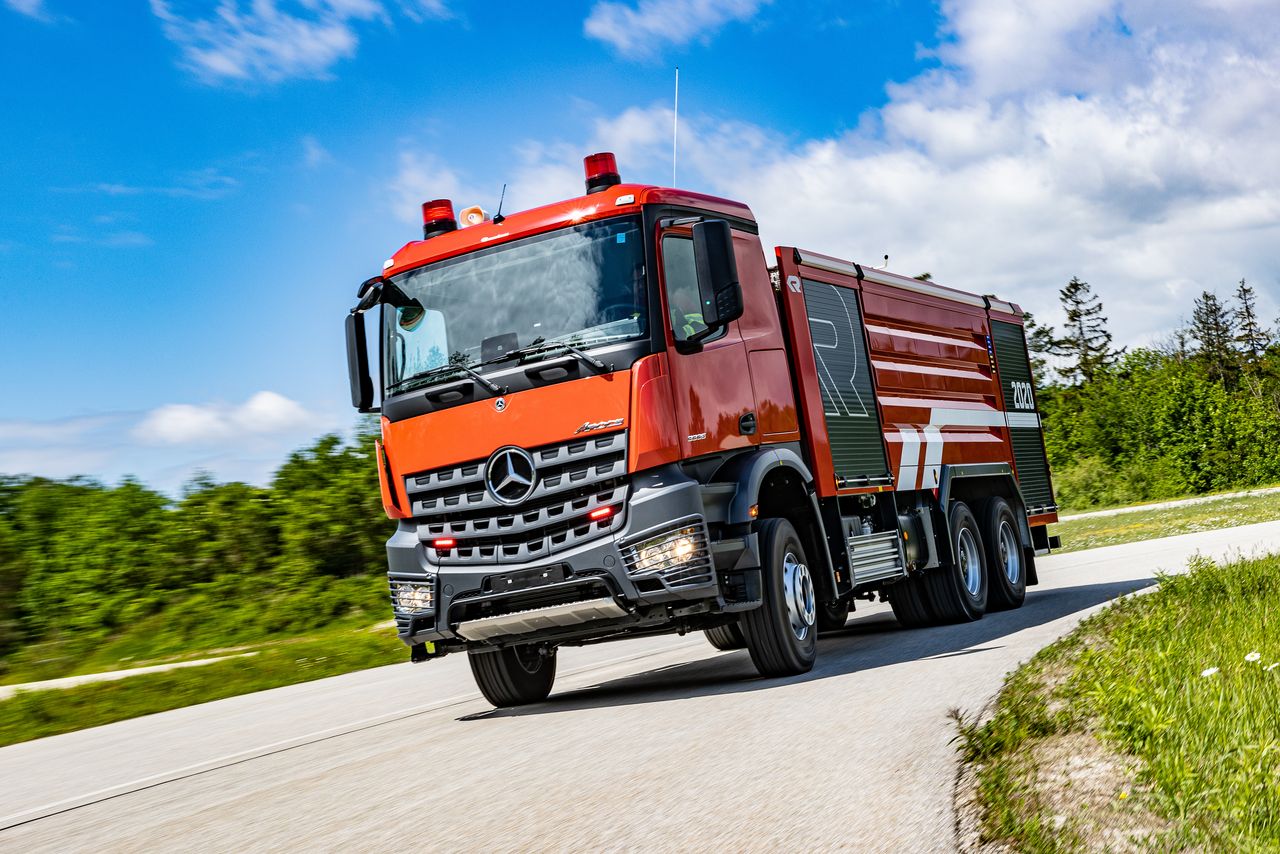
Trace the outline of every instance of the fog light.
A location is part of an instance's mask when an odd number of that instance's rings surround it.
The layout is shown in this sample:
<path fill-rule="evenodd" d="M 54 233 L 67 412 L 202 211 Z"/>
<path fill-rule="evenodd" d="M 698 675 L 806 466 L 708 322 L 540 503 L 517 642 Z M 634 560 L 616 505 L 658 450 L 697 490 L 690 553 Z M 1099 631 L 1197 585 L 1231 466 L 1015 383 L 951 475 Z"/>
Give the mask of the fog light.
<path fill-rule="evenodd" d="M 627 547 L 625 557 L 629 565 L 629 573 L 634 576 L 658 573 L 683 565 L 696 558 L 699 548 L 705 548 L 703 531 L 700 525 L 693 525 L 669 532 L 658 537 Z"/>
<path fill-rule="evenodd" d="M 420 582 L 397 581 L 392 583 L 392 594 L 394 606 L 397 611 L 407 614 L 416 614 L 431 610 L 434 605 L 433 586 L 431 582 L 424 583 Z"/>

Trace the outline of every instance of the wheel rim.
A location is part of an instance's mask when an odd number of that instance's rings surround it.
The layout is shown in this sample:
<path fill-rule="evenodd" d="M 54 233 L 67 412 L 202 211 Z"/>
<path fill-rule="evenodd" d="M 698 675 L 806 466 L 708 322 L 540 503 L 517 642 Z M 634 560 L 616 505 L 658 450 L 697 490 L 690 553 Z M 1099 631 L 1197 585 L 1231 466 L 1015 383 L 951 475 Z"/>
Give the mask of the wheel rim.
<path fill-rule="evenodd" d="M 998 538 L 1000 557 L 1006 578 L 1015 585 L 1020 581 L 1022 573 L 1022 556 L 1012 527 L 1006 519 L 1000 523 Z"/>
<path fill-rule="evenodd" d="M 783 563 L 783 583 L 789 621 L 792 632 L 798 640 L 805 640 L 816 621 L 816 599 L 811 575 L 806 565 L 800 562 L 793 552 L 786 552 Z"/>
<path fill-rule="evenodd" d="M 982 571 L 980 555 L 978 545 L 972 532 L 967 526 L 960 529 L 957 539 L 957 563 L 963 575 L 965 586 L 971 596 L 977 596 L 981 588 L 982 578 Z"/>

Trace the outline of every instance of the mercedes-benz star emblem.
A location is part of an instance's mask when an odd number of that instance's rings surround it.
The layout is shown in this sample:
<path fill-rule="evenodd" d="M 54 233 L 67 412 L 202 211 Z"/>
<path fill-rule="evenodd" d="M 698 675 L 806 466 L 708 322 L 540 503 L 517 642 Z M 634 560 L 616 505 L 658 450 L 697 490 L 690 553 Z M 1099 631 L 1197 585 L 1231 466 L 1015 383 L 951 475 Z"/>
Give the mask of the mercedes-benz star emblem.
<path fill-rule="evenodd" d="M 500 412 L 504 411 L 507 405 L 505 398 L 499 396 L 494 402 L 494 407 L 496 411 Z"/>
<path fill-rule="evenodd" d="M 518 447 L 510 446 L 495 451 L 488 460 L 485 472 L 485 481 L 489 492 L 496 500 L 505 505 L 516 505 L 527 499 L 534 490 L 537 481 L 535 464 L 532 456 L 526 451 Z"/>

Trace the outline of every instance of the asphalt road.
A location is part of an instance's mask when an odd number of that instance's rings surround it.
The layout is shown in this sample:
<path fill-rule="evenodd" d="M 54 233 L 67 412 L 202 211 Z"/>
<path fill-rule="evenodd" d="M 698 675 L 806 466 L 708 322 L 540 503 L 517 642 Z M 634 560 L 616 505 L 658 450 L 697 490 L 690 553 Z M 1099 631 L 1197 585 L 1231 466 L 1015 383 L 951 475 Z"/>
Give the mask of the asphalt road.
<path fill-rule="evenodd" d="M 1280 547 L 1280 521 L 1042 558 L 1041 581 L 1022 608 L 963 626 L 904 631 L 882 605 L 857 611 L 844 632 L 823 638 L 816 670 L 802 677 L 769 681 L 756 677 L 745 652 L 717 653 L 699 636 L 651 639 L 562 651 L 557 691 L 544 704 L 496 713 L 476 694 L 462 656 L 416 666 L 405 664 L 239 697 L 0 749 L 0 850 L 75 850 L 436 850 L 641 849 L 941 851 L 954 850 L 953 790 L 956 768 L 950 708 L 978 710 L 995 694 L 1005 673 L 1111 598 L 1152 584 L 1157 570 L 1176 571 L 1197 551 L 1216 558 Z"/>

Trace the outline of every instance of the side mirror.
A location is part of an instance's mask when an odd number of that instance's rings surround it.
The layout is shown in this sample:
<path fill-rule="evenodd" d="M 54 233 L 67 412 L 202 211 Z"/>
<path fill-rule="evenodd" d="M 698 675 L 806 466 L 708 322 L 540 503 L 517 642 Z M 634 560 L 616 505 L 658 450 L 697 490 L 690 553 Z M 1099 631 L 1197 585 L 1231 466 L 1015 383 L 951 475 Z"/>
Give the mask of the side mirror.
<path fill-rule="evenodd" d="M 352 406 L 361 412 L 372 412 L 373 392 L 373 384 L 369 369 L 364 314 L 353 312 L 346 316 L 346 333 L 347 355 Z"/>
<path fill-rule="evenodd" d="M 703 316 L 709 331 L 717 330 L 743 315 L 743 299 L 736 266 L 731 229 L 728 222 L 721 220 L 707 220 L 695 224 L 692 229 L 696 272 Z"/>

